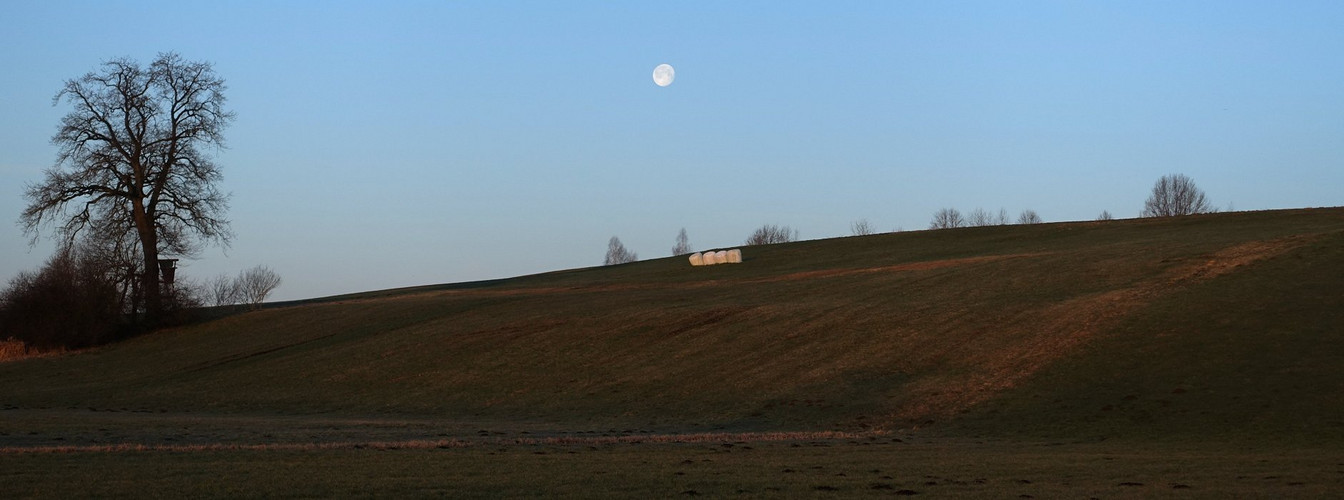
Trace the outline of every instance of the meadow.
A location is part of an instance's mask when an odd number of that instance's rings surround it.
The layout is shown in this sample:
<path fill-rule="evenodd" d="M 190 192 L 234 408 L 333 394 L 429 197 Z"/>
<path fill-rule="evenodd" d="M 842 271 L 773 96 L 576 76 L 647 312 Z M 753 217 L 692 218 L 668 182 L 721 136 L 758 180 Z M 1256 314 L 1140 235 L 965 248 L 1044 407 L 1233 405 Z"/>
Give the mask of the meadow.
<path fill-rule="evenodd" d="M 742 264 L 692 268 L 684 256 L 476 283 L 436 285 L 270 305 L 259 311 L 213 311 L 213 319 L 91 350 L 0 362 L 0 495 L 12 496 L 480 496 L 827 496 L 1236 497 L 1329 496 L 1344 486 L 1344 272 L 1344 209 L 1330 208 L 908 232 L 744 247 Z"/>

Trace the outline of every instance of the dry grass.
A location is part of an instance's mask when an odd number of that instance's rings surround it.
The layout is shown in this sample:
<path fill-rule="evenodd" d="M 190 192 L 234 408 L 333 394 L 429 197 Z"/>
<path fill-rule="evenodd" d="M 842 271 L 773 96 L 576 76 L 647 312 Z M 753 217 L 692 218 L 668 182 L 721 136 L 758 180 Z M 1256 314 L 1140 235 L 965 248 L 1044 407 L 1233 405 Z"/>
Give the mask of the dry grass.
<path fill-rule="evenodd" d="M 28 347 L 23 341 L 12 338 L 6 340 L 0 341 L 0 363 L 25 359 L 58 356 L 71 352 L 64 348 L 47 350 L 39 350 Z"/>
<path fill-rule="evenodd" d="M 896 413 L 900 421 L 913 422 L 939 421 L 963 412 L 1020 383 L 1057 360 L 1073 353 L 1091 337 L 1111 328 L 1134 312 L 1176 291 L 1228 273 L 1240 267 L 1278 256 L 1314 241 L 1320 235 L 1307 235 L 1238 244 L 1172 268 L 1156 279 L 1140 282 L 1131 287 L 1078 298 L 1046 306 L 1002 327 L 998 335 L 1014 339 L 994 349 L 976 351 L 962 359 L 967 369 L 957 376 L 924 379 L 913 385 L 911 403 Z"/>
<path fill-rule="evenodd" d="M 733 433 L 721 432 L 682 434 L 654 434 L 599 436 L 502 437 L 391 440 L 393 441 L 355 441 L 276 443 L 207 443 L 185 444 L 145 443 L 121 443 L 90 445 L 0 446 L 0 454 L 67 453 L 170 452 L 238 451 L 311 451 L 353 449 L 398 450 L 440 449 L 474 447 L 525 446 L 586 446 L 630 444 L 759 443 L 801 441 L 835 441 L 876 438 L 888 434 L 884 432 L 857 433 L 832 431 L 808 431 L 804 432 L 743 432 Z"/>
<path fill-rule="evenodd" d="M 6 340 L 0 341 L 0 362 L 8 361 L 17 359 L 21 359 L 27 356 L 28 352 L 25 344 L 21 341 L 12 338 Z"/>

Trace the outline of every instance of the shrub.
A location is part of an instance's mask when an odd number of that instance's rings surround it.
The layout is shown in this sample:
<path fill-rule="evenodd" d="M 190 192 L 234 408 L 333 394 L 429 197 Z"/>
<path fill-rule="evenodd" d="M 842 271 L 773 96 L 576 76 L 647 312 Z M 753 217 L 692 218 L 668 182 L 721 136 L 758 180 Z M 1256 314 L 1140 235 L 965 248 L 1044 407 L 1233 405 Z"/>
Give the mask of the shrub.
<path fill-rule="evenodd" d="M 777 226 L 770 223 L 759 228 L 745 241 L 745 245 L 758 245 L 791 242 L 798 238 L 798 232 L 786 226 Z"/>
<path fill-rule="evenodd" d="M 874 234 L 875 231 L 867 219 L 861 219 L 851 223 L 851 234 L 855 236 L 861 236 Z"/>
<path fill-rule="evenodd" d="M 127 326 L 121 306 L 119 290 L 106 269 L 98 265 L 98 261 L 76 247 L 68 245 L 47 261 L 37 273 L 20 273 L 0 295 L 0 337 L 21 342 L 30 349 L 41 350 L 88 347 L 114 340 Z"/>

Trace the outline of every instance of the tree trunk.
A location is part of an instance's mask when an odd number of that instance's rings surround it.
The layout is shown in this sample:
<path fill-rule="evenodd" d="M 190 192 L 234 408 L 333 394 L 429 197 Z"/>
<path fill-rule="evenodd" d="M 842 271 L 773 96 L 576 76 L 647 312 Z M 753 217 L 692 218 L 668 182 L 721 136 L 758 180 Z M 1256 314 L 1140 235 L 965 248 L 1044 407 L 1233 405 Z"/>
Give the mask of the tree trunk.
<path fill-rule="evenodd" d="M 158 258 L 157 251 L 151 246 L 147 246 L 144 255 L 144 272 L 141 279 L 145 298 L 145 326 L 152 329 L 158 326 L 163 308 L 161 290 L 159 279 Z"/>
<path fill-rule="evenodd" d="M 159 326 L 163 309 L 162 296 L 159 278 L 159 268 L 157 242 L 157 229 L 153 223 L 152 215 L 146 213 L 143 202 L 135 199 L 132 204 L 133 215 L 141 245 L 143 257 L 143 272 L 140 278 L 145 307 L 145 317 L 144 326 L 151 329 Z"/>

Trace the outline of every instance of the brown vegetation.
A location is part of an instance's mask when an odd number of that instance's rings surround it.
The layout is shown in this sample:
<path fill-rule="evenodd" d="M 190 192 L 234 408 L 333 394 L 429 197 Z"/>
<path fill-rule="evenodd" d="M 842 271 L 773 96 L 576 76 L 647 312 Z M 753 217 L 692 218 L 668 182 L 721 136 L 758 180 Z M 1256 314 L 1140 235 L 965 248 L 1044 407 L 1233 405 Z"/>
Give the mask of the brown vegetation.
<path fill-rule="evenodd" d="M 1248 242 L 1220 250 L 1203 259 L 1175 266 L 1156 278 L 1128 288 L 1073 299 L 1022 315 L 1005 324 L 995 336 L 1016 339 L 991 349 L 968 352 L 962 360 L 967 367 L 978 367 L 958 377 L 925 380 L 912 389 L 914 403 L 895 413 L 902 421 L 913 422 L 939 420 L 955 415 L 1012 387 L 1057 359 L 1067 356 L 1090 337 L 1110 327 L 1130 313 L 1182 287 L 1222 275 L 1238 267 L 1286 253 L 1311 241 L 1311 237 L 1296 236 L 1277 240 Z"/>

